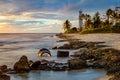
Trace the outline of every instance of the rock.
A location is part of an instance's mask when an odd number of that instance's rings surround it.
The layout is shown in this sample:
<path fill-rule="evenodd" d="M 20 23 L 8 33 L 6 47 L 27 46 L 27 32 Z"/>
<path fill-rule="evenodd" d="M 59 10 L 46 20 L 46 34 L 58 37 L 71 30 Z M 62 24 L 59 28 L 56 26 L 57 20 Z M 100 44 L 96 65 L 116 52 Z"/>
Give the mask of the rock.
<path fill-rule="evenodd" d="M 1 69 L 0 70 L 0 75 L 4 74 L 3 73 Z"/>
<path fill-rule="evenodd" d="M 87 62 L 84 60 L 77 58 L 72 59 L 68 60 L 68 64 L 70 69 L 82 69 L 87 67 Z"/>
<path fill-rule="evenodd" d="M 37 61 L 33 63 L 30 67 L 32 70 L 36 70 L 40 69 L 41 62 L 39 61 Z"/>
<path fill-rule="evenodd" d="M 31 67 L 34 62 L 33 62 L 31 59 L 28 63 L 30 67 Z"/>
<path fill-rule="evenodd" d="M 65 44 L 62 46 L 58 47 L 58 49 L 71 49 L 71 46 L 69 44 Z"/>
<path fill-rule="evenodd" d="M 69 57 L 69 51 L 58 51 L 57 53 L 57 57 Z"/>
<path fill-rule="evenodd" d="M 68 64 L 66 63 L 56 63 L 54 66 L 53 68 L 52 66 L 52 70 L 57 71 L 63 71 L 68 70 Z"/>
<path fill-rule="evenodd" d="M 48 63 L 49 61 L 45 59 L 43 59 L 42 58 L 41 63 Z"/>
<path fill-rule="evenodd" d="M 56 46 L 51 49 L 57 49 L 57 46 Z"/>
<path fill-rule="evenodd" d="M 41 63 L 40 68 L 42 70 L 48 70 L 46 71 L 50 70 L 51 70 L 51 69 L 50 65 L 49 67 L 47 63 Z"/>
<path fill-rule="evenodd" d="M 51 68 L 48 60 L 42 59 L 41 62 L 40 69 L 43 70 L 48 70 L 46 71 L 51 70 Z"/>
<path fill-rule="evenodd" d="M 29 63 L 28 65 L 28 60 L 26 56 L 22 56 L 19 61 L 14 64 L 14 70 L 16 73 L 20 73 L 29 72 L 30 70 Z"/>
<path fill-rule="evenodd" d="M 87 42 L 76 40 L 69 40 L 69 44 L 65 44 L 62 46 L 58 47 L 58 49 L 74 49 L 72 50 L 82 48 L 86 46 Z"/>
<path fill-rule="evenodd" d="M 0 67 L 1 71 L 4 73 L 8 71 L 7 66 L 8 65 L 4 65 Z"/>
<path fill-rule="evenodd" d="M 0 75 L 0 80 L 10 80 L 10 76 L 6 75 Z"/>
<path fill-rule="evenodd" d="M 93 59 L 94 57 L 92 54 L 92 50 L 86 49 L 88 48 L 84 48 L 82 49 L 78 52 L 74 53 L 75 54 L 71 56 L 76 57 L 78 57 L 83 60 Z"/>
<path fill-rule="evenodd" d="M 96 69 L 96 68 L 99 69 L 107 67 L 106 66 L 106 65 L 105 61 L 101 60 L 98 60 L 94 62 L 92 67 Z"/>
<path fill-rule="evenodd" d="M 51 70 L 56 71 L 65 71 L 65 68 L 55 67 Z"/>

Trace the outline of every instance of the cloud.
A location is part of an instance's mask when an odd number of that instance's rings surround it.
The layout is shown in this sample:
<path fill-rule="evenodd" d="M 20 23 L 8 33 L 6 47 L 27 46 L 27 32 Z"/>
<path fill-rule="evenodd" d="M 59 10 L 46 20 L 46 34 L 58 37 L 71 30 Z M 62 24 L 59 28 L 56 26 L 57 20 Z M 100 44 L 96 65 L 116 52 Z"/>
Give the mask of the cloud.
<path fill-rule="evenodd" d="M 78 26 L 78 12 L 81 8 L 83 12 L 84 13 L 88 13 L 92 15 L 94 15 L 98 10 L 101 14 L 101 15 L 105 13 L 106 9 L 111 8 L 115 9 L 114 8 L 117 2 L 117 5 L 120 5 L 120 2 L 119 2 L 115 0 L 102 0 L 98 1 L 94 0 L 0 0 L 0 22 L 1 30 L 6 31 L 6 33 L 8 29 L 11 29 L 11 31 L 15 31 L 16 28 L 16 31 L 20 29 L 20 32 L 46 32 L 48 31 L 53 32 L 53 30 L 56 31 L 60 32 L 61 30 L 62 25 L 65 20 L 68 19 L 72 22 L 73 26 Z"/>
<path fill-rule="evenodd" d="M 7 23 L 6 24 L 5 22 L 1 24 L 0 22 L 0 33 L 23 33 L 22 29 L 18 28 L 19 27 L 12 26 Z"/>

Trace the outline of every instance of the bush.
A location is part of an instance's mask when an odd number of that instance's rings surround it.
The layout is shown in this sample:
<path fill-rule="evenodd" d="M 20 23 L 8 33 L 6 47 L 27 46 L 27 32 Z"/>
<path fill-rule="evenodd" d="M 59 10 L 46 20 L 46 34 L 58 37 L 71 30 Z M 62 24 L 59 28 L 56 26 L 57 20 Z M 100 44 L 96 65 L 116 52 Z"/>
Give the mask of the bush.
<path fill-rule="evenodd" d="M 89 28 L 85 30 L 84 29 L 81 33 L 80 31 L 81 34 L 94 33 L 108 33 L 112 32 L 111 29 L 111 27 L 106 27 L 102 28 Z"/>
<path fill-rule="evenodd" d="M 77 33 L 77 28 L 75 27 L 72 28 L 67 30 L 63 33 L 68 33 L 66 34 L 71 33 Z"/>
<path fill-rule="evenodd" d="M 112 28 L 113 32 L 120 33 L 120 23 L 116 23 Z"/>

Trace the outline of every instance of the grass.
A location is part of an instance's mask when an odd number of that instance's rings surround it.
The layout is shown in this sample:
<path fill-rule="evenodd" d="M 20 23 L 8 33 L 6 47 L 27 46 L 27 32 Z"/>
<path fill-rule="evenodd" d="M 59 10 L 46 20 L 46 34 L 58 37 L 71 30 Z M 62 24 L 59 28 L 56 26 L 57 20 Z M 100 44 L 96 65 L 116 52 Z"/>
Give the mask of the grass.
<path fill-rule="evenodd" d="M 120 33 L 120 27 L 113 26 L 111 27 L 96 28 L 91 28 L 81 31 L 80 34 L 84 34 L 93 33 Z"/>
<path fill-rule="evenodd" d="M 79 33 L 83 34 L 94 33 L 120 33 L 120 22 L 117 23 L 113 26 L 108 26 L 101 28 L 89 28 L 84 30 Z"/>
<path fill-rule="evenodd" d="M 64 32 L 65 34 L 76 33 L 76 31 L 72 29 L 69 29 Z"/>

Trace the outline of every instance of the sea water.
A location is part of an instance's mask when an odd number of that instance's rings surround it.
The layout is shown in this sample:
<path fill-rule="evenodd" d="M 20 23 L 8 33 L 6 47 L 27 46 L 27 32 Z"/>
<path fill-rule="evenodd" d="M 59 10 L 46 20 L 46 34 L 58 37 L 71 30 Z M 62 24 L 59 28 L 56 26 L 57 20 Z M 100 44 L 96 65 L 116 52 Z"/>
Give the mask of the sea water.
<path fill-rule="evenodd" d="M 57 53 L 58 50 L 52 50 L 51 48 L 57 45 L 58 47 L 61 44 L 63 44 L 63 42 L 55 42 L 59 40 L 56 36 L 55 38 L 55 34 L 49 34 L 33 33 L 25 33 L 17 34 L 19 33 L 14 33 L 12 34 L 0 34 L 0 65 L 4 65 L 4 64 L 11 68 L 13 68 L 14 63 L 19 60 L 19 59 L 22 55 L 26 55 L 27 56 L 29 60 L 33 60 L 34 61 L 42 59 L 53 60 L 55 60 L 57 62 L 67 62 L 67 59 L 69 58 L 58 58 L 56 57 Z M 59 71 L 61 72 L 57 71 L 31 71 L 30 73 L 20 74 L 13 74 L 9 76 L 11 76 L 11 80 L 94 80 L 95 78 L 104 77 L 106 75 L 104 71 L 95 70 L 89 69 L 85 70 L 81 70 L 71 71 Z M 49 49 L 52 55 L 51 57 L 38 57 L 37 53 L 41 48 L 45 48 Z M 70 50 L 70 54 L 71 54 L 75 51 Z"/>
<path fill-rule="evenodd" d="M 105 72 L 104 71 L 94 70 L 92 69 L 88 69 L 90 70 L 80 70 L 66 71 L 32 71 L 29 73 L 19 74 L 15 74 L 11 76 L 11 80 L 95 80 L 96 78 L 103 77 L 105 76 Z"/>

